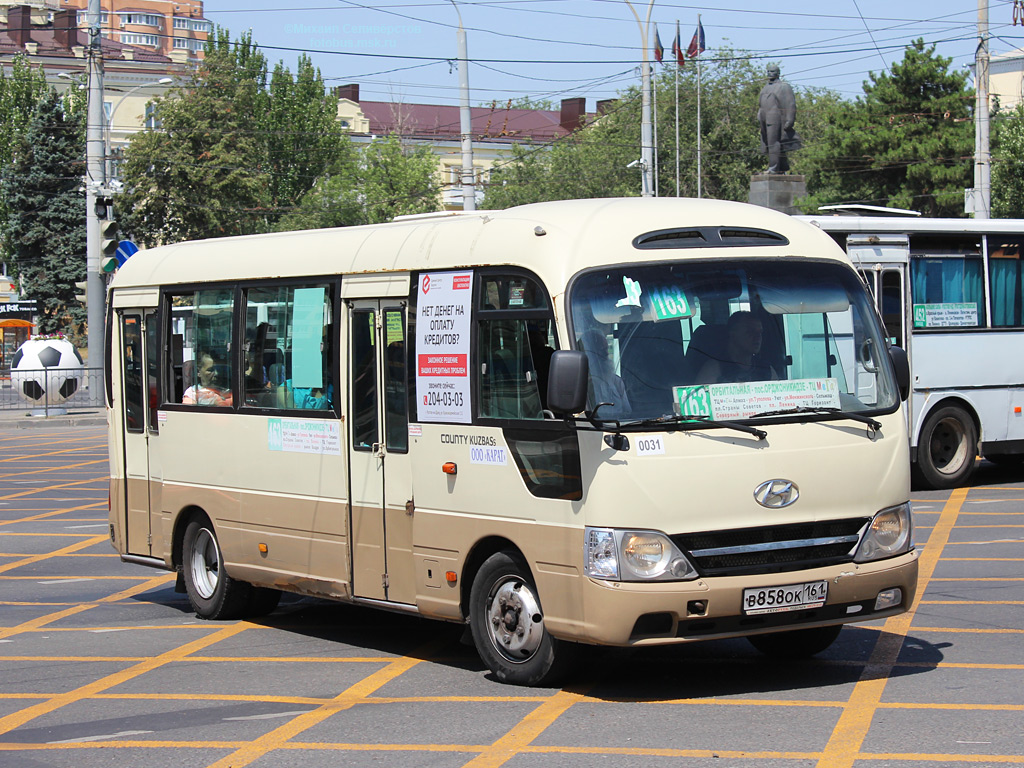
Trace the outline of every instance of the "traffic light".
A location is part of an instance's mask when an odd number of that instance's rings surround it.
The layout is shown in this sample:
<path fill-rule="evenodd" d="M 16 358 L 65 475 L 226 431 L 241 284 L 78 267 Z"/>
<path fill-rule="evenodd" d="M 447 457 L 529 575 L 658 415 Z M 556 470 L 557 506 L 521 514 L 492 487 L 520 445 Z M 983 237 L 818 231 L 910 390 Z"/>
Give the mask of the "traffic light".
<path fill-rule="evenodd" d="M 102 220 L 100 223 L 101 243 L 100 252 L 100 270 L 105 273 L 110 273 L 116 270 L 118 266 L 118 261 L 116 255 L 119 243 L 118 234 L 118 223 L 114 220 Z"/>
<path fill-rule="evenodd" d="M 80 302 L 84 306 L 86 306 L 88 297 L 87 281 L 76 281 L 75 283 L 76 289 L 81 292 L 75 295 L 76 300 Z"/>

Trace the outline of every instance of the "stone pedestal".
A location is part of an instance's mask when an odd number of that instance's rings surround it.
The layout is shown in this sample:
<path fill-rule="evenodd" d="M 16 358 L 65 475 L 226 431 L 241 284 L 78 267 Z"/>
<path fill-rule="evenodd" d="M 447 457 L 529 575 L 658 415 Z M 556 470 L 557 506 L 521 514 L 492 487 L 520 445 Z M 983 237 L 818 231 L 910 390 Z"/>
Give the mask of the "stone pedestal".
<path fill-rule="evenodd" d="M 798 214 L 802 212 L 794 205 L 795 200 L 806 195 L 805 177 L 803 175 L 762 173 L 752 175 L 748 200 L 752 204 L 773 209 L 788 214 Z"/>

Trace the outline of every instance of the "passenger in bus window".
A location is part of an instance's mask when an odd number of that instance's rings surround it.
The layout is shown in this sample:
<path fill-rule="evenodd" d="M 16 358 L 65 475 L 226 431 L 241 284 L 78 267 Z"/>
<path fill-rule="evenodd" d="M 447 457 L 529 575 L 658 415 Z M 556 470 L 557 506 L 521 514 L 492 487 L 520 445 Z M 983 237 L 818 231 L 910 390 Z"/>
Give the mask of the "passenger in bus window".
<path fill-rule="evenodd" d="M 232 396 L 229 390 L 220 388 L 218 380 L 219 376 L 216 361 L 210 353 L 203 353 L 199 356 L 195 371 L 199 382 L 190 386 L 185 392 L 182 400 L 183 404 L 210 406 L 232 406 Z"/>
<path fill-rule="evenodd" d="M 595 407 L 601 403 L 608 403 L 598 411 L 599 418 L 621 418 L 630 414 L 631 408 L 623 379 L 615 372 L 612 360 L 609 356 L 608 344 L 604 333 L 597 329 L 591 329 L 584 332 L 581 342 L 589 362 L 591 406 Z"/>
<path fill-rule="evenodd" d="M 726 325 L 727 331 L 726 348 L 711 356 L 703 365 L 698 373 L 697 383 L 724 383 L 774 380 L 779 378 L 773 368 L 759 359 L 763 338 L 763 328 L 761 320 L 750 311 L 737 311 L 731 315 Z"/>

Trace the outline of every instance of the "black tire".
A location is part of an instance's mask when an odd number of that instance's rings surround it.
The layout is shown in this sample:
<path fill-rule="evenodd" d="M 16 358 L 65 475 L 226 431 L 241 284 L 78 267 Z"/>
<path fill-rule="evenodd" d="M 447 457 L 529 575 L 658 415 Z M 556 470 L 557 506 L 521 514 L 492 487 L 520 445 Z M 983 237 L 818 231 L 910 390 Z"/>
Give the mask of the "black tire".
<path fill-rule="evenodd" d="M 938 490 L 955 488 L 966 484 L 974 468 L 977 451 L 977 431 L 973 420 L 962 408 L 955 406 L 945 406 L 937 409 L 929 415 L 920 433 L 918 441 L 916 468 L 920 482 L 927 488 Z"/>
<path fill-rule="evenodd" d="M 551 684 L 566 674 L 571 668 L 576 649 L 575 645 L 553 638 L 545 627 L 539 597 L 528 567 L 513 552 L 503 551 L 493 555 L 484 562 L 473 581 L 469 600 L 470 626 L 475 646 L 483 662 L 501 682 L 527 686 Z"/>
<path fill-rule="evenodd" d="M 223 556 L 212 524 L 206 518 L 197 518 L 188 523 L 183 540 L 182 565 L 187 595 L 191 605 L 199 618 L 214 620 L 238 618 L 246 614 L 252 590 L 247 583 L 236 581 L 229 576 L 223 566 Z"/>
<path fill-rule="evenodd" d="M 749 636 L 748 641 L 761 653 L 775 658 L 790 659 L 808 658 L 828 648 L 837 639 L 843 625 L 836 625 Z"/>

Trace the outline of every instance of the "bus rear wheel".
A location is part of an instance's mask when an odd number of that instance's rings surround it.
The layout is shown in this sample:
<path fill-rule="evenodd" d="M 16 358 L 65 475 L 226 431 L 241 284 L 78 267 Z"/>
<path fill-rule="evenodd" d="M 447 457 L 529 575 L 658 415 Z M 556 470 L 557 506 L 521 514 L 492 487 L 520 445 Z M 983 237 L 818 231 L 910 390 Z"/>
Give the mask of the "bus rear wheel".
<path fill-rule="evenodd" d="M 473 582 L 470 595 L 470 626 L 475 645 L 483 662 L 501 682 L 529 686 L 551 684 L 570 670 L 575 649 L 573 645 L 556 639 L 547 631 L 536 587 L 524 562 L 514 552 L 502 551 L 491 556 L 482 565 Z"/>
<path fill-rule="evenodd" d="M 938 490 L 955 488 L 965 484 L 973 471 L 977 450 L 977 434 L 973 419 L 959 406 L 945 406 L 937 409 L 928 416 L 919 436 L 916 467 L 920 480 L 929 488 Z"/>
<path fill-rule="evenodd" d="M 207 519 L 197 518 L 188 523 L 183 540 L 183 574 L 188 598 L 193 609 L 200 618 L 213 620 L 239 618 L 246 612 L 251 596 L 251 589 L 248 584 L 236 581 L 229 576 L 223 566 L 223 557 L 213 526 Z"/>
<path fill-rule="evenodd" d="M 775 658 L 794 659 L 808 658 L 828 648 L 839 636 L 843 625 L 835 625 L 748 636 L 748 641 L 761 653 Z"/>

